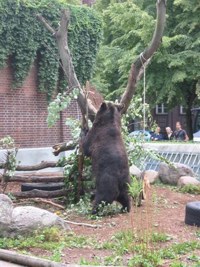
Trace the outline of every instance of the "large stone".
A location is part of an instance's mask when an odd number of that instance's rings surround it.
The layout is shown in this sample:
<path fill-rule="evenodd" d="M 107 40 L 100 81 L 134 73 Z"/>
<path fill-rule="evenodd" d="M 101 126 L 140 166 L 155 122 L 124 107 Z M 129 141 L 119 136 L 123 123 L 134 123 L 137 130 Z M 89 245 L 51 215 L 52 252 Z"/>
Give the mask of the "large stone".
<path fill-rule="evenodd" d="M 140 169 L 134 165 L 132 165 L 132 167 L 131 165 L 129 169 L 130 175 L 131 175 L 135 176 L 139 178 L 141 178 L 141 175 L 142 173 Z"/>
<path fill-rule="evenodd" d="M 178 163 L 168 164 L 161 162 L 159 168 L 159 174 L 160 180 L 164 183 L 170 184 L 173 185 L 177 185 L 177 183 L 180 177 L 183 176 L 189 176 L 194 177 L 195 175 L 191 168 L 188 166 L 187 165 Z"/>
<path fill-rule="evenodd" d="M 0 236 L 5 236 L 10 225 L 12 220 L 13 204 L 10 198 L 7 196 L 3 194 L 0 194 Z"/>
<path fill-rule="evenodd" d="M 20 234 L 28 234 L 33 233 L 34 230 L 41 230 L 48 227 L 57 226 L 65 230 L 70 230 L 70 228 L 66 222 L 61 218 L 55 214 L 50 212 L 46 210 L 31 206 L 24 206 L 13 208 L 13 204 L 11 200 L 6 195 L 0 194 L 0 237 L 14 237 Z"/>
<path fill-rule="evenodd" d="M 61 218 L 55 214 L 50 212 L 46 210 L 31 206 L 20 206 L 22 207 L 18 207 L 14 208 L 12 215 L 12 221 L 11 226 L 9 231 L 11 236 L 16 235 L 16 233 L 21 234 L 25 234 L 32 233 L 32 232 L 37 229 L 41 229 L 40 230 L 45 228 L 54 226 L 58 226 L 64 229 L 65 230 L 70 230 L 70 228 L 66 222 Z"/>
<path fill-rule="evenodd" d="M 178 181 L 178 186 L 182 187 L 186 185 L 196 185 L 200 186 L 200 180 L 199 182 L 196 178 L 189 176 L 181 176 Z"/>
<path fill-rule="evenodd" d="M 144 177 L 145 175 L 148 180 L 150 184 L 152 184 L 156 182 L 159 178 L 159 173 L 157 171 L 151 170 L 146 170 L 145 172 L 144 170 L 143 177 Z"/>

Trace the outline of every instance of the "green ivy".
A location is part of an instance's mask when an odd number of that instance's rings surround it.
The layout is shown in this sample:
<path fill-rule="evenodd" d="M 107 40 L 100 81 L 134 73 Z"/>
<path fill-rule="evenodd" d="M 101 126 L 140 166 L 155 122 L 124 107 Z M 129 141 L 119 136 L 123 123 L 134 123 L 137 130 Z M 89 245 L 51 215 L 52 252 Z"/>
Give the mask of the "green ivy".
<path fill-rule="evenodd" d="M 68 5 L 64 1 L 54 0 L 50 1 L 8 0 L 2 0 L 0 4 L 0 66 L 2 69 L 10 58 L 13 71 L 13 88 L 18 88 L 22 85 L 33 63 L 36 62 L 38 67 L 38 88 L 50 97 L 55 89 L 61 91 L 66 88 L 63 72 L 59 63 L 59 56 L 57 46 L 55 39 L 37 19 L 36 14 L 40 14 L 47 19 L 54 28 L 58 28 L 62 8 L 69 8 L 71 16 L 68 34 L 69 38 L 69 46 L 73 57 L 73 61 L 78 78 L 81 84 L 83 84 L 90 79 L 93 73 L 97 52 L 101 38 L 101 21 L 93 9 L 87 7 Z"/>

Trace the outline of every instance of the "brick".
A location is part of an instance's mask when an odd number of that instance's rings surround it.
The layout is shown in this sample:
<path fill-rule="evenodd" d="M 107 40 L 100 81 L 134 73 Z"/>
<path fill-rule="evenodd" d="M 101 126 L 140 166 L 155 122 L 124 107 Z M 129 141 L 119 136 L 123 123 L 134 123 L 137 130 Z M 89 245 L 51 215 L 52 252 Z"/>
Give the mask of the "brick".
<path fill-rule="evenodd" d="M 47 109 L 48 105 L 46 95 L 45 93 L 38 92 L 37 87 L 37 70 L 36 65 L 33 65 L 26 79 L 23 84 L 22 88 L 11 90 L 12 80 L 12 76 L 10 63 L 8 60 L 8 65 L 4 68 L 0 70 L 0 103 L 1 101 L 0 110 L 0 139 L 7 135 L 11 135 L 15 140 L 16 144 L 20 145 L 21 148 L 32 147 L 47 147 L 59 142 L 65 142 L 70 140 L 70 129 L 65 124 L 66 117 L 71 117 L 80 118 L 81 114 L 76 102 L 74 101 L 67 110 L 63 112 L 61 117 L 62 121 L 58 121 L 54 127 L 50 128 L 47 127 Z"/>

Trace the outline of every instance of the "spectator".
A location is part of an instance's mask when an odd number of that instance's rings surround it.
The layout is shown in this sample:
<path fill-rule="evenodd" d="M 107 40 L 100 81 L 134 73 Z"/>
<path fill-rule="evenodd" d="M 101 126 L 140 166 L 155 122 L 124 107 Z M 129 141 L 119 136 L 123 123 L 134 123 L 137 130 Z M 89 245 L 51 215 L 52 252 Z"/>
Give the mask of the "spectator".
<path fill-rule="evenodd" d="M 166 132 L 165 140 L 173 140 L 174 138 L 174 134 L 171 128 L 169 127 L 167 127 L 165 128 Z"/>
<path fill-rule="evenodd" d="M 183 130 L 180 122 L 178 122 L 180 121 L 176 122 L 176 131 L 174 133 L 175 140 L 180 141 L 188 141 L 189 139 L 189 138 L 185 130 Z"/>
<path fill-rule="evenodd" d="M 164 139 L 162 134 L 160 132 L 161 128 L 160 127 L 156 127 L 156 128 L 155 132 L 151 135 L 151 140 L 154 141 L 159 141 Z"/>

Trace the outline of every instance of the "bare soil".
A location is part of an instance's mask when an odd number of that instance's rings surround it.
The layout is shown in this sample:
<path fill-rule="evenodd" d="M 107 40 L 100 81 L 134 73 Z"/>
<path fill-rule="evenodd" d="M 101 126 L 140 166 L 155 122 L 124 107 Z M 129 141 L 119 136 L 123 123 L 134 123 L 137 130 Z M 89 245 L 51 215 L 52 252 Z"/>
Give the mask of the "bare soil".
<path fill-rule="evenodd" d="M 153 232 L 164 233 L 170 236 L 172 238 L 167 243 L 167 247 L 172 243 L 180 243 L 195 240 L 200 242 L 200 240 L 196 233 L 200 230 L 199 228 L 193 226 L 189 226 L 184 223 L 185 213 L 185 206 L 187 202 L 200 200 L 200 196 L 198 195 L 185 194 L 177 192 L 173 188 L 164 186 L 152 186 L 147 195 L 147 199 L 143 203 L 141 207 L 133 207 L 130 213 L 122 214 L 116 214 L 112 216 L 106 216 L 97 221 L 88 219 L 89 218 L 72 213 L 67 217 L 67 220 L 101 225 L 100 229 L 74 225 L 70 225 L 75 234 L 93 238 L 100 243 L 111 240 L 112 236 L 121 231 L 131 230 L 141 234 L 146 231 L 151 233 Z M 104 257 L 112 255 L 111 251 L 104 249 L 94 249 L 90 247 L 86 248 L 71 248 L 63 249 L 62 254 L 62 263 L 80 263 L 80 260 L 83 259 L 91 262 L 97 257 L 103 261 Z M 52 253 L 51 252 L 40 249 L 31 248 L 29 252 L 36 256 L 50 257 Z M 15 183 L 10 183 L 7 188 L 7 192 L 19 190 L 19 184 Z M 162 267 L 170 266 L 169 260 L 166 260 Z M 182 262 L 188 262 L 187 256 L 182 256 Z M 55 207 L 45 206 L 52 211 L 56 212 Z M 200 257 L 200 250 L 194 252 L 196 256 Z M 126 260 L 132 256 L 130 255 L 125 255 Z M 158 245 L 161 247 L 166 245 L 166 243 Z M 44 205 L 37 204 L 37 206 L 44 207 Z M 64 213 L 61 209 L 60 214 Z"/>

